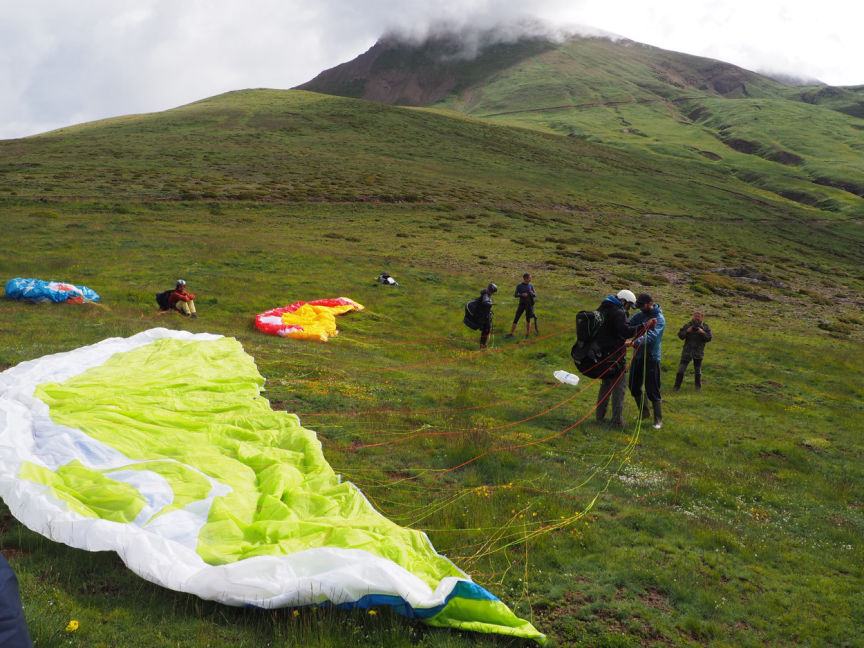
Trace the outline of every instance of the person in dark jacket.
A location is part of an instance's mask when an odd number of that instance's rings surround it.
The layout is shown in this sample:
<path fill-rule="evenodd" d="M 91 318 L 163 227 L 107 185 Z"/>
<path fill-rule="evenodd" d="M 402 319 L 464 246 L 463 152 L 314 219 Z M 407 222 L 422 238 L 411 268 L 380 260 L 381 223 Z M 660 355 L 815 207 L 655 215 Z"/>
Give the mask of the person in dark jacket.
<path fill-rule="evenodd" d="M 495 294 L 498 290 L 497 285 L 490 282 L 486 288 L 482 289 L 475 308 L 475 321 L 479 326 L 481 332 L 480 341 L 480 348 L 485 350 L 492 328 L 492 309 L 494 304 L 492 300 L 491 295 Z"/>
<path fill-rule="evenodd" d="M 531 277 L 530 273 L 524 273 L 522 282 L 516 286 L 514 293 L 514 297 L 518 298 L 519 302 L 510 333 L 506 337 L 513 337 L 518 322 L 524 311 L 526 322 L 526 338 L 530 337 L 530 330 L 531 320 L 535 318 L 535 328 L 536 326 L 536 318 L 534 312 L 534 304 L 536 296 L 536 292 L 531 281 Z"/>
<path fill-rule="evenodd" d="M 198 317 L 194 303 L 195 295 L 186 291 L 186 282 L 181 279 L 178 280 L 174 291 L 169 295 L 168 300 L 169 305 L 177 310 L 185 316 L 194 318 Z"/>
<path fill-rule="evenodd" d="M 684 341 L 682 352 L 675 381 L 674 390 L 678 391 L 682 384 L 687 367 L 692 359 L 694 370 L 694 382 L 696 389 L 701 389 L 702 383 L 702 363 L 704 356 L 704 349 L 706 344 L 712 340 L 711 328 L 703 321 L 703 314 L 699 311 L 695 311 L 691 320 L 682 326 L 678 333 L 678 337 Z"/>
<path fill-rule="evenodd" d="M 630 319 L 629 324 L 640 328 L 644 332 L 638 337 L 627 342 L 627 346 L 632 346 L 635 350 L 630 369 L 629 378 L 630 391 L 640 409 L 642 418 L 650 417 L 647 401 L 651 402 L 654 415 L 653 427 L 659 430 L 662 426 L 662 399 L 660 389 L 660 369 L 662 336 L 665 328 L 665 319 L 659 304 L 655 304 L 652 297 L 647 293 L 642 293 L 636 297 L 637 313 Z M 646 390 L 643 395 L 643 382 Z"/>
<path fill-rule="evenodd" d="M 602 376 L 595 413 L 597 422 L 604 422 L 610 399 L 612 404 L 611 426 L 624 427 L 623 409 L 625 390 L 625 382 L 623 375 L 626 365 L 626 351 L 625 342 L 639 331 L 637 327 L 629 325 L 627 315 L 631 307 L 635 306 L 635 295 L 626 289 L 605 298 L 597 310 L 603 315 L 603 322 L 595 339 L 602 355 L 611 366 Z"/>
<path fill-rule="evenodd" d="M 0 555 L 0 646 L 7 648 L 31 648 L 32 644 L 27 627 L 19 591 L 18 582 L 13 570 L 1 553 Z"/>

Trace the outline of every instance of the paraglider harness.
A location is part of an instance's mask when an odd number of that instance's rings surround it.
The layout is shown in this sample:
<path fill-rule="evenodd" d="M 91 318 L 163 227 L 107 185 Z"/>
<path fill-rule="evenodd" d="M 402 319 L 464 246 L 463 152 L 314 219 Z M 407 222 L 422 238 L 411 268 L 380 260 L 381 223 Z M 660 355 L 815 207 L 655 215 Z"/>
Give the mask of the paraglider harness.
<path fill-rule="evenodd" d="M 170 310 L 171 306 L 169 302 L 169 298 L 174 289 L 170 289 L 168 290 L 156 293 L 155 298 L 160 310 L 165 311 Z"/>
<path fill-rule="evenodd" d="M 385 272 L 379 275 L 376 280 L 379 283 L 386 285 L 396 286 L 398 287 L 398 283 L 392 276 Z"/>
<path fill-rule="evenodd" d="M 604 322 L 604 315 L 595 309 L 594 311 L 579 311 L 576 316 L 576 324 L 577 340 L 571 348 L 571 356 L 578 370 L 584 375 L 591 378 L 605 378 L 617 376 L 626 364 L 625 354 L 619 352 L 604 355 L 597 341 L 597 336 Z"/>
<path fill-rule="evenodd" d="M 479 297 L 466 302 L 463 323 L 472 330 L 477 330 L 481 329 L 484 323 L 478 322 L 477 313 L 477 308 L 482 298 L 483 297 Z"/>

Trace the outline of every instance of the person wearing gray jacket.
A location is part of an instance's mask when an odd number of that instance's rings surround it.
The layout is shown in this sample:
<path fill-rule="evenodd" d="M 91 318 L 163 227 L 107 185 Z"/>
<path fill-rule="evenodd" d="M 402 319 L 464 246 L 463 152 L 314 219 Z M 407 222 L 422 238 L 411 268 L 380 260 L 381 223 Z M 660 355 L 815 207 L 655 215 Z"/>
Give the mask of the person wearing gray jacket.
<path fill-rule="evenodd" d="M 673 390 L 678 391 L 682 384 L 687 367 L 692 360 L 694 368 L 694 383 L 697 390 L 702 388 L 702 365 L 705 345 L 712 340 L 711 330 L 708 324 L 704 322 L 703 315 L 700 311 L 695 311 L 691 320 L 682 326 L 678 333 L 678 337 L 684 341 L 684 343 Z"/>

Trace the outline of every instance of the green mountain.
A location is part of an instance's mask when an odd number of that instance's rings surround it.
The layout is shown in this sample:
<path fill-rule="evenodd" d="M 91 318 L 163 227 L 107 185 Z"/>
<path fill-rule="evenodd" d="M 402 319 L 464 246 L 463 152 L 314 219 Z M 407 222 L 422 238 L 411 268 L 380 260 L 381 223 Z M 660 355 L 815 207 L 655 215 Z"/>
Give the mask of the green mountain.
<path fill-rule="evenodd" d="M 864 214 L 864 87 L 793 87 L 720 61 L 671 52 L 631 41 L 573 36 L 560 42 L 538 37 L 498 43 L 489 33 L 475 51 L 465 53 L 464 41 L 455 36 L 438 36 L 419 43 L 388 37 L 354 60 L 324 72 L 299 88 L 399 105 L 431 106 L 455 111 L 492 121 L 601 142 L 628 150 L 640 149 L 660 158 L 685 159 L 695 167 L 715 167 L 719 172 L 740 178 L 751 185 L 823 211 L 859 216 Z"/>

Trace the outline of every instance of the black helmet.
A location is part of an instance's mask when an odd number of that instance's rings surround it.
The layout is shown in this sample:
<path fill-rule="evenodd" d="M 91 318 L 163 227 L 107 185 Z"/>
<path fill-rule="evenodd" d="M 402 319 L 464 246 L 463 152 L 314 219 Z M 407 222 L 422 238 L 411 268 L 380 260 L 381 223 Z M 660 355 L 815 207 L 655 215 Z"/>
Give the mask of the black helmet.
<path fill-rule="evenodd" d="M 493 294 L 497 292 L 499 290 L 498 289 L 497 285 L 491 282 L 490 282 L 487 287 L 487 291 L 489 294 Z"/>

